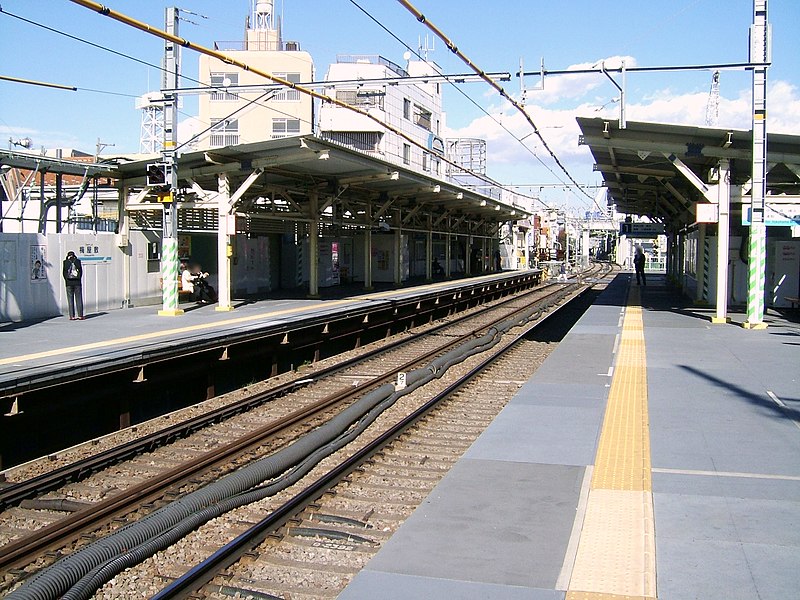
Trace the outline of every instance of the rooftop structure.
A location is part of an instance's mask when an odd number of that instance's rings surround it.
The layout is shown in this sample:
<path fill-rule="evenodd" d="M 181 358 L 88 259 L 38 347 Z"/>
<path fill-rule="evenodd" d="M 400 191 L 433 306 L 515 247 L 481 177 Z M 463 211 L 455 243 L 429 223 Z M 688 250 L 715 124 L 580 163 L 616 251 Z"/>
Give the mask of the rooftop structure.
<path fill-rule="evenodd" d="M 199 80 L 213 89 L 199 98 L 199 119 L 203 128 L 212 128 L 207 132 L 200 134 L 192 146 L 198 150 L 261 141 L 311 133 L 313 126 L 313 104 L 311 98 L 291 89 L 236 91 L 237 86 L 257 86 L 271 83 L 259 76 L 232 66 L 214 58 L 202 55 L 199 64 Z M 301 51 L 299 42 L 283 42 L 280 17 L 275 14 L 273 0 L 252 1 L 251 14 L 247 20 L 244 40 L 239 42 L 216 42 L 215 47 L 256 68 L 272 73 L 276 76 L 295 83 L 314 80 L 313 62 L 309 53 Z"/>

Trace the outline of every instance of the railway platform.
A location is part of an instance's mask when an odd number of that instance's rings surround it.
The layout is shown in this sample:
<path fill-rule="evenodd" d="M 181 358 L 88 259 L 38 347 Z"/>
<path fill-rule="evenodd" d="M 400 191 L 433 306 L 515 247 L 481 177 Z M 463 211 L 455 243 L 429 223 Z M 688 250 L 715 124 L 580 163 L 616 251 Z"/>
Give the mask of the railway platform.
<path fill-rule="evenodd" d="M 388 284 L 369 293 L 354 285 L 323 289 L 321 297 L 312 299 L 282 293 L 256 301 L 237 301 L 233 312 L 216 312 L 213 305 L 184 304 L 185 314 L 178 317 L 158 317 L 156 306 L 146 306 L 89 314 L 84 321 L 72 321 L 63 316 L 32 322 L 0 324 L 0 398 L 37 386 L 56 385 L 71 377 L 81 377 L 158 361 L 192 350 L 199 352 L 206 348 L 224 346 L 256 334 L 285 333 L 308 327 L 316 323 L 362 316 L 427 300 L 436 303 L 443 294 L 495 285 L 506 285 L 525 277 L 539 278 L 539 270 L 495 273 L 463 279 L 449 279 L 421 285 L 396 286 Z"/>
<path fill-rule="evenodd" d="M 539 369 L 420 506 L 338 597 L 343 600 L 419 598 L 572 600 L 649 599 L 782 599 L 798 597 L 800 544 L 800 324 L 769 311 L 766 330 L 747 330 L 739 326 L 746 316 L 733 312 L 730 324 L 712 324 L 713 309 L 686 305 L 656 276 L 648 276 L 648 287 L 638 288 L 629 273 L 617 276 Z"/>

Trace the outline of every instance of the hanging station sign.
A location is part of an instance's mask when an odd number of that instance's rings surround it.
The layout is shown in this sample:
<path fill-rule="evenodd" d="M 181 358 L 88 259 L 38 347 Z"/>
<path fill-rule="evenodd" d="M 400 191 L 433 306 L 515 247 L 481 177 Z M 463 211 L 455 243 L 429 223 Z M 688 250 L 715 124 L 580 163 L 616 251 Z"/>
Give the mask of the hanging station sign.
<path fill-rule="evenodd" d="M 627 223 L 625 222 L 620 224 L 620 235 L 625 235 L 630 237 L 647 238 L 654 238 L 665 234 L 665 228 L 663 224 L 657 223 Z"/>

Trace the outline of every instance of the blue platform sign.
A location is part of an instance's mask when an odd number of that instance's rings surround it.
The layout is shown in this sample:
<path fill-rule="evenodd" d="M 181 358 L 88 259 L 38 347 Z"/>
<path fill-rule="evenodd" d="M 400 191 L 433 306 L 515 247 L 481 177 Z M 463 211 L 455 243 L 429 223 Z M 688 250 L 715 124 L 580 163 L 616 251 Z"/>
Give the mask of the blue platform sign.
<path fill-rule="evenodd" d="M 646 238 L 654 238 L 665 234 L 665 228 L 663 224 L 657 223 L 630 223 L 624 222 L 620 224 L 620 235 L 626 235 L 631 237 Z"/>
<path fill-rule="evenodd" d="M 785 203 L 769 202 L 765 204 L 765 211 L 764 218 L 766 226 L 800 226 L 800 203 Z M 748 204 L 742 204 L 742 224 L 748 227 L 751 223 L 752 217 L 752 207 Z"/>

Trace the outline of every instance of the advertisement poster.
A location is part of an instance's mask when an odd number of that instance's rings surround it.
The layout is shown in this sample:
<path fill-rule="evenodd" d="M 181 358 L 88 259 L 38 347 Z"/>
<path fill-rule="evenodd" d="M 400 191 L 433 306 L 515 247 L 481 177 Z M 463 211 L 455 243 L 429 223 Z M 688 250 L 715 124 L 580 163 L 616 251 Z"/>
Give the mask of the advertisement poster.
<path fill-rule="evenodd" d="M 178 235 L 178 256 L 182 259 L 187 259 L 191 257 L 191 235 Z"/>
<path fill-rule="evenodd" d="M 47 280 L 46 269 L 47 260 L 46 259 L 46 246 L 34 245 L 36 246 L 30 246 L 30 265 L 31 281 L 36 282 L 43 282 Z"/>

